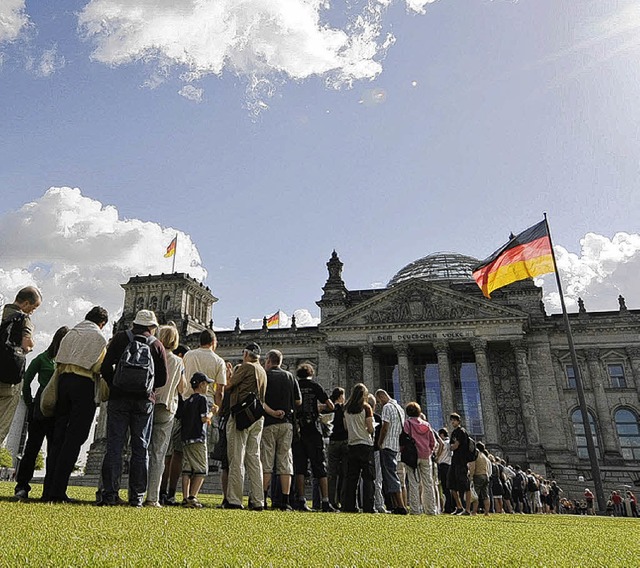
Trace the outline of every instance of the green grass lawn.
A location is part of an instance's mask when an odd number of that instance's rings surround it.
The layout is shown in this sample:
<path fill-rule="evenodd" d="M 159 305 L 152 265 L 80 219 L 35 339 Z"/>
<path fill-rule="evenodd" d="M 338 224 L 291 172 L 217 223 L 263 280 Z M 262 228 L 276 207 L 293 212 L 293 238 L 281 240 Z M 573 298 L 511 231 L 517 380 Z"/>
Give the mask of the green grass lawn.
<path fill-rule="evenodd" d="M 154 509 L 100 508 L 91 505 L 94 495 L 93 488 L 70 487 L 69 496 L 83 500 L 82 504 L 54 505 L 37 502 L 17 503 L 9 501 L 14 485 L 4 482 L 0 484 L 0 566 L 275 566 L 600 566 L 640 567 L 640 520 L 595 517 L 500 515 L 490 517 L 408 516 L 234 511 L 212 508 L 221 501 L 219 496 L 201 495 L 207 508 L 200 510 L 173 508 Z M 35 485 L 32 496 L 39 496 L 40 487 Z"/>

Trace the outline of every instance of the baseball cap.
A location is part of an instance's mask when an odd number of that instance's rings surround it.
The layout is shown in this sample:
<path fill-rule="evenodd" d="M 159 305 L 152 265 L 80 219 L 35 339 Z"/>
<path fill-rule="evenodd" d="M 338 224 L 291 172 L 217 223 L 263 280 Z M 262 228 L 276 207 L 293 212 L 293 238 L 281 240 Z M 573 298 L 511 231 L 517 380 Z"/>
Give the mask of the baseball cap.
<path fill-rule="evenodd" d="M 196 388 L 201 382 L 213 383 L 214 381 L 205 374 L 201 372 L 198 372 L 194 373 L 190 381 L 192 388 Z"/>
<path fill-rule="evenodd" d="M 256 343 L 252 342 L 245 347 L 244 350 L 249 352 L 253 354 L 253 355 L 260 356 L 261 352 L 261 350 L 260 346 Z"/>

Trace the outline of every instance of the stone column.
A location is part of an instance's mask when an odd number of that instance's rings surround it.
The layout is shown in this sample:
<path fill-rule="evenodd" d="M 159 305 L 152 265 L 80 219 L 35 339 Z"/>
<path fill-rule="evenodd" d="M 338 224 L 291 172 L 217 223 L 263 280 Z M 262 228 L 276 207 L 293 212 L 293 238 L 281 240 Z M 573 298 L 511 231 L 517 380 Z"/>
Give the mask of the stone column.
<path fill-rule="evenodd" d="M 487 341 L 479 338 L 474 338 L 471 343 L 475 356 L 477 373 L 481 399 L 482 411 L 482 417 L 484 426 L 485 442 L 488 448 L 492 450 L 498 449 L 500 446 L 497 402 L 495 397 L 492 380 L 487 359 Z"/>
<path fill-rule="evenodd" d="M 327 346 L 326 350 L 328 357 L 328 379 L 327 384 L 337 386 L 342 384 L 340 374 L 340 359 L 342 355 L 342 349 L 337 346 Z"/>
<path fill-rule="evenodd" d="M 541 447 L 539 428 L 533 395 L 533 388 L 527 360 L 527 349 L 523 341 L 515 341 L 511 343 L 515 354 L 519 388 L 523 419 L 525 427 L 528 446 L 527 451 L 527 456 L 530 462 L 540 462 L 544 463 L 543 451 Z"/>
<path fill-rule="evenodd" d="M 640 396 L 640 346 L 635 346 L 633 347 L 627 347 L 626 352 L 630 362 L 632 371 L 632 376 L 636 389 Z"/>
<path fill-rule="evenodd" d="M 623 460 L 619 451 L 615 433 L 613 429 L 613 421 L 610 412 L 604 383 L 605 379 L 601 371 L 600 353 L 597 348 L 586 349 L 586 355 L 589 373 L 594 394 L 597 417 L 596 423 L 599 430 L 604 448 L 603 457 L 606 463 L 619 463 Z"/>
<path fill-rule="evenodd" d="M 368 343 L 360 347 L 363 359 L 363 381 L 369 389 L 376 389 L 378 382 L 374 375 L 374 347 Z"/>
<path fill-rule="evenodd" d="M 416 400 L 416 388 L 410 362 L 410 346 L 406 343 L 394 343 L 394 348 L 397 352 L 398 360 L 399 376 L 401 397 L 401 401 L 399 401 L 403 407 L 409 402 Z"/>
<path fill-rule="evenodd" d="M 451 368 L 449 358 L 449 349 L 448 342 L 444 341 L 438 341 L 433 344 L 436 350 L 439 373 L 441 394 L 443 420 L 445 424 L 448 424 L 449 416 L 452 412 L 456 411 L 454 397 L 453 385 L 451 373 Z"/>

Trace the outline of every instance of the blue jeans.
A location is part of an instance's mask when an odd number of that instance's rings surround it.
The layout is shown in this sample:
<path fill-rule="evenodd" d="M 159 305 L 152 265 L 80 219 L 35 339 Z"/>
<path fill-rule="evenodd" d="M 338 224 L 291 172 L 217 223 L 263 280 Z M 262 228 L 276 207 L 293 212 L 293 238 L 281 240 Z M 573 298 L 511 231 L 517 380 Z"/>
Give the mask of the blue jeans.
<path fill-rule="evenodd" d="M 113 399 L 108 401 L 107 410 L 107 445 L 102 468 L 103 486 L 103 502 L 108 503 L 115 503 L 118 496 L 119 482 L 122 469 L 122 454 L 126 441 L 127 429 L 130 433 L 131 455 L 129 465 L 129 503 L 136 504 L 142 502 L 147 486 L 148 464 L 148 450 L 152 429 L 153 403 L 147 399 Z"/>
<path fill-rule="evenodd" d="M 380 456 L 381 468 L 383 479 L 383 489 L 386 493 L 390 493 L 392 494 L 401 492 L 402 488 L 397 471 L 398 459 L 398 452 L 390 449 L 380 449 Z"/>

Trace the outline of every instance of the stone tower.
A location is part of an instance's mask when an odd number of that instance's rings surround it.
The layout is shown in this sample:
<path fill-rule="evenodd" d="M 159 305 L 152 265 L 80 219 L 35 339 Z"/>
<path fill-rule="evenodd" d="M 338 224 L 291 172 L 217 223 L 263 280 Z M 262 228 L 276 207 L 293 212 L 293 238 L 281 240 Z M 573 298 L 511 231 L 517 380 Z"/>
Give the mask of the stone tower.
<path fill-rule="evenodd" d="M 211 293 L 210 289 L 185 273 L 163 274 L 157 275 L 135 276 L 122 286 L 125 291 L 124 307 L 122 316 L 114 326 L 114 332 L 129 328 L 138 310 L 143 309 L 149 309 L 155 312 L 160 324 L 174 321 L 179 330 L 181 338 L 186 338 L 190 335 L 197 333 L 208 327 L 212 327 L 213 305 L 218 299 Z"/>

